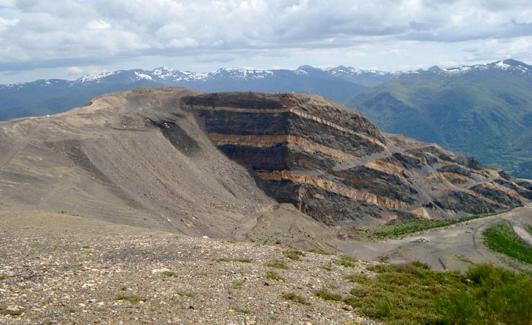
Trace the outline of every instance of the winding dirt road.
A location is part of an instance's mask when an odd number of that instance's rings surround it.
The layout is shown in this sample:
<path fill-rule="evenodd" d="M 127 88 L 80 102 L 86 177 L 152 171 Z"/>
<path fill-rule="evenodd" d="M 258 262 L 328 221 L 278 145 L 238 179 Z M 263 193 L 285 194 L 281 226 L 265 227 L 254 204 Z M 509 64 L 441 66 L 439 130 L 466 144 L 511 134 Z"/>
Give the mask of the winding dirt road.
<path fill-rule="evenodd" d="M 503 255 L 491 251 L 484 246 L 482 233 L 489 225 L 503 221 L 509 222 L 518 235 L 528 243 L 532 243 L 532 238 L 526 229 L 528 225 L 532 225 L 532 206 L 525 206 L 501 214 L 473 220 L 450 226 L 427 231 L 398 239 L 368 242 L 336 242 L 337 247 L 341 250 L 363 259 L 383 259 L 393 263 L 397 263 L 417 260 L 425 263 L 438 270 L 465 270 L 473 263 L 481 263 L 486 262 L 523 271 L 532 271 L 532 266 L 520 262 Z"/>

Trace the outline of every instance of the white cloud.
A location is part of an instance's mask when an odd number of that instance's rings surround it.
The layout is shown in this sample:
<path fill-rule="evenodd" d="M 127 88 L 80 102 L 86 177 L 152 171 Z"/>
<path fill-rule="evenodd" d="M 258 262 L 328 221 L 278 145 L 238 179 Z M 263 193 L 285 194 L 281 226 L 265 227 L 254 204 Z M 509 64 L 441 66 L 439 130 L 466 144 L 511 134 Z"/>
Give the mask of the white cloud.
<path fill-rule="evenodd" d="M 111 28 L 111 24 L 104 20 L 100 19 L 95 19 L 97 20 L 92 20 L 88 23 L 87 24 L 87 28 L 93 30 L 106 30 Z"/>
<path fill-rule="evenodd" d="M 10 27 L 13 27 L 17 25 L 19 21 L 18 19 L 8 19 L 0 17 L 0 31 L 2 31 Z"/>
<path fill-rule="evenodd" d="M 80 74 L 84 72 L 84 69 L 76 66 L 71 66 L 73 67 L 68 67 L 67 69 L 68 73 L 75 74 Z"/>
<path fill-rule="evenodd" d="M 458 61 L 479 58 L 484 47 L 491 59 L 501 59 L 497 55 L 513 56 L 531 60 L 529 39 L 532 35 L 532 2 L 528 0 L 384 0 L 377 1 L 357 0 L 152 0 L 67 0 L 55 1 L 33 0 L 0 0 L 0 71 L 59 67 L 63 72 L 68 66 L 102 65 L 110 66 L 125 62 L 153 62 L 154 58 L 200 64 L 205 61 L 223 63 L 229 58 L 236 65 L 280 65 L 280 57 L 292 64 L 320 64 L 328 59 L 328 65 L 351 63 L 345 61 L 354 59 L 370 66 L 415 65 L 432 59 L 432 64 L 442 63 L 435 60 Z M 385 57 L 371 54 L 398 50 L 405 55 Z M 492 47 L 493 42 L 506 48 L 497 50 Z M 250 57 L 262 61 L 249 64 Z"/>

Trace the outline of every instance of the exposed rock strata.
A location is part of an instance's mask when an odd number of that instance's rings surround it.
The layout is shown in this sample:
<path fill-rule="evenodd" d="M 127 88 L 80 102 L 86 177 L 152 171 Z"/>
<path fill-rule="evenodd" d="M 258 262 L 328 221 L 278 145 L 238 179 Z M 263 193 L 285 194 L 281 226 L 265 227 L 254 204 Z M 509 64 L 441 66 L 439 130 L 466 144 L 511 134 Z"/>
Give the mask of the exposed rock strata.
<path fill-rule="evenodd" d="M 329 225 L 346 225 L 357 223 L 383 222 L 399 218 L 421 217 L 426 218 L 451 218 L 498 211 L 521 205 L 529 199 L 532 192 L 512 179 L 506 179 L 497 171 L 484 168 L 473 159 L 444 150 L 439 147 L 399 136 L 384 134 L 358 113 L 349 112 L 341 106 L 318 96 L 303 94 L 222 93 L 185 97 L 183 101 L 187 109 L 194 112 L 213 143 L 230 158 L 238 162 L 250 170 L 263 190 L 278 201 L 292 203 L 302 211 Z"/>
<path fill-rule="evenodd" d="M 202 95 L 183 89 L 141 89 L 97 97 L 85 107 L 52 116 L 0 122 L 0 209 L 28 209 L 68 213 L 131 225 L 177 231 L 193 235 L 244 239 L 265 220 L 274 224 L 255 232 L 266 236 L 265 229 L 280 229 L 291 241 L 300 243 L 310 238 L 316 238 L 333 230 L 324 225 L 344 226 L 382 222 L 403 218 L 451 218 L 503 210 L 522 204 L 532 197 L 531 183 L 494 170 L 483 168 L 474 160 L 413 139 L 382 133 L 363 117 L 319 96 L 303 94 L 278 94 L 234 93 Z M 276 209 L 277 203 L 290 203 L 298 209 Z"/>

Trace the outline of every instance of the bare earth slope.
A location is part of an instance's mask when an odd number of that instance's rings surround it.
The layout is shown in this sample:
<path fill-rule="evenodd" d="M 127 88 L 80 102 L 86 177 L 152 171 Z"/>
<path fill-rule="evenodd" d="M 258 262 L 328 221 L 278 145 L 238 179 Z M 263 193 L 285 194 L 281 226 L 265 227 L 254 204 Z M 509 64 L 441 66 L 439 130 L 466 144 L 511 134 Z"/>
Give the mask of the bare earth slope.
<path fill-rule="evenodd" d="M 55 212 L 61 211 L 121 223 L 182 232 L 187 234 L 232 237 L 234 229 L 273 202 L 256 187 L 254 181 L 242 167 L 228 159 L 213 145 L 201 129 L 193 116 L 180 108 L 180 97 L 194 94 L 190 91 L 179 89 L 160 89 L 156 90 L 139 90 L 107 95 L 95 99 L 87 106 L 58 115 L 9 121 L 0 124 L 0 209 L 15 208 L 34 209 Z"/>
<path fill-rule="evenodd" d="M 315 296 L 314 292 L 323 288 L 335 288 L 335 293 L 348 294 L 353 285 L 343 278 L 345 273 L 366 272 L 367 263 L 357 263 L 356 267 L 346 268 L 336 264 L 337 257 L 307 253 L 297 262 L 284 257 L 282 247 L 220 241 L 109 223 L 98 220 L 60 214 L 52 214 L 33 211 L 32 213 L 0 212 L 0 324 L 302 324 L 335 324 L 368 323 L 342 303 L 325 301 Z M 308 305 L 282 298 L 282 292 L 295 294 L 306 300 Z M 264 264 L 275 259 L 283 260 L 288 269 L 270 268 Z M 266 272 L 274 272 L 284 280 L 269 278 Z M 325 271 L 322 266 L 329 266 L 331 271 Z M 230 261 L 247 259 L 243 262 Z"/>

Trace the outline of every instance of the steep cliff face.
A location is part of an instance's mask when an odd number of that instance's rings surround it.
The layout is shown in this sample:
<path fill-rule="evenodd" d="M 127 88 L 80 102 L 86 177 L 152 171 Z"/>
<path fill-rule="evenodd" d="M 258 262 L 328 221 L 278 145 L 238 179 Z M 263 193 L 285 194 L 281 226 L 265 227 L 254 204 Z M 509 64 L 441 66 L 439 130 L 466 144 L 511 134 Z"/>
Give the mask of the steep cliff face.
<path fill-rule="evenodd" d="M 482 167 L 474 160 L 432 145 L 395 135 L 384 134 L 360 114 L 348 111 L 342 106 L 315 95 L 297 94 L 219 93 L 184 97 L 182 101 L 185 109 L 194 112 L 213 143 L 230 158 L 249 169 L 260 187 L 278 202 L 293 203 L 303 212 L 328 225 L 345 225 L 391 221 L 398 218 L 452 218 L 498 211 L 521 205 L 532 197 L 532 192 L 520 183 L 496 171 Z"/>

